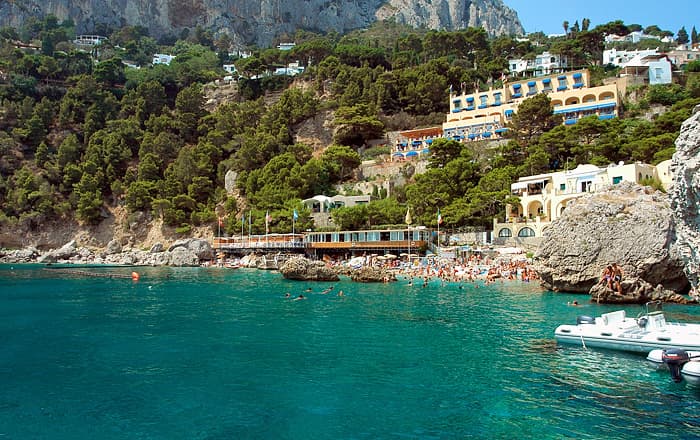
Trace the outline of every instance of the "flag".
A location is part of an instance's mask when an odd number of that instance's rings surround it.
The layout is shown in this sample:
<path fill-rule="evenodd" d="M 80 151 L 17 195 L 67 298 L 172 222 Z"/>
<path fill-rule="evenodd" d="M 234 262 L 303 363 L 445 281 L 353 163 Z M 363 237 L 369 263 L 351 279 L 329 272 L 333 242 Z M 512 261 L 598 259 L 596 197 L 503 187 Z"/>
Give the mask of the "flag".
<path fill-rule="evenodd" d="M 501 82 L 505 84 L 507 81 L 507 76 L 505 72 L 503 72 L 501 76 Z"/>
<path fill-rule="evenodd" d="M 244 213 L 241 218 L 241 222 L 243 226 L 245 224 L 245 220 L 246 220 Z"/>
<path fill-rule="evenodd" d="M 271 219 L 271 217 L 268 210 L 266 213 L 265 219 L 265 223 L 266 233 L 267 235 L 269 232 L 269 223 Z"/>
<path fill-rule="evenodd" d="M 298 214 L 297 210 L 294 210 L 293 213 L 293 219 L 294 221 L 298 220 Z"/>
<path fill-rule="evenodd" d="M 407 208 L 407 210 L 405 218 L 405 222 L 408 226 L 409 225 L 412 223 L 412 219 L 410 213 L 410 208 Z"/>
<path fill-rule="evenodd" d="M 442 218 L 439 207 L 437 213 L 437 222 L 439 226 L 442 222 L 443 221 Z"/>

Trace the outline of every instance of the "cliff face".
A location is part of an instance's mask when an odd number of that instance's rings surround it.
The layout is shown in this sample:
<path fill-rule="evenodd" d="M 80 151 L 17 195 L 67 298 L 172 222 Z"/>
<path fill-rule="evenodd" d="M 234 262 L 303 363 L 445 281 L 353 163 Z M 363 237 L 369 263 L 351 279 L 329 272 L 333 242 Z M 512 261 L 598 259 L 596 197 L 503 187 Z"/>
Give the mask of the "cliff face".
<path fill-rule="evenodd" d="M 694 114 L 683 123 L 680 134 L 676 141 L 676 151 L 673 156 L 672 163 L 674 175 L 674 183 L 670 194 L 671 198 L 671 206 L 676 225 L 677 235 L 676 245 L 685 264 L 685 272 L 693 288 L 697 290 L 700 280 L 700 105 L 694 109 Z"/>
<path fill-rule="evenodd" d="M 62 20 L 70 17 L 76 24 L 78 32 L 89 33 L 100 23 L 118 27 L 126 24 L 146 26 L 154 38 L 164 34 L 179 35 L 180 31 L 201 26 L 216 33 L 227 32 L 240 44 L 255 44 L 262 47 L 270 46 L 276 36 L 293 33 L 298 29 L 326 32 L 332 30 L 341 33 L 365 27 L 377 20 L 392 18 L 401 23 L 433 29 L 456 30 L 471 26 L 482 27 L 491 35 L 522 34 L 523 29 L 515 11 L 505 6 L 500 0 L 286 0 L 41 0 L 13 0 L 0 3 L 0 26 L 8 25 L 18 27 L 28 18 L 52 14 Z"/>

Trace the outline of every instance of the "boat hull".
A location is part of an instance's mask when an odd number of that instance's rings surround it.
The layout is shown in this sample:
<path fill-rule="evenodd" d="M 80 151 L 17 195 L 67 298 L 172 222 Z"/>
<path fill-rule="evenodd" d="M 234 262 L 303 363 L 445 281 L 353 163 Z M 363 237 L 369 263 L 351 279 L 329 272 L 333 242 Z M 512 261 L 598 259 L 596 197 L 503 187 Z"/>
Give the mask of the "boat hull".
<path fill-rule="evenodd" d="M 690 351 L 700 351 L 700 332 L 693 331 L 684 333 L 674 332 L 646 332 L 638 330 L 618 331 L 595 325 L 581 324 L 577 325 L 560 325 L 555 331 L 555 339 L 561 343 L 591 347 L 625 351 L 647 353 L 652 350 L 675 348 Z"/>

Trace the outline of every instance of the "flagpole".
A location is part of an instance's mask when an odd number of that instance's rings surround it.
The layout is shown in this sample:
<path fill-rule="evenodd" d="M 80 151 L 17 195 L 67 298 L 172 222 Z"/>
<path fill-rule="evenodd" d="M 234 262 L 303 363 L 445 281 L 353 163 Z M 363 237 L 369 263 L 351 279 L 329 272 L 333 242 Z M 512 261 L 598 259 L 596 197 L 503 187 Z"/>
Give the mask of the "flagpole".
<path fill-rule="evenodd" d="M 248 226 L 249 226 L 248 231 L 248 246 L 250 247 L 251 236 L 252 224 L 252 210 L 249 211 L 249 216 L 248 221 L 249 219 Z"/>

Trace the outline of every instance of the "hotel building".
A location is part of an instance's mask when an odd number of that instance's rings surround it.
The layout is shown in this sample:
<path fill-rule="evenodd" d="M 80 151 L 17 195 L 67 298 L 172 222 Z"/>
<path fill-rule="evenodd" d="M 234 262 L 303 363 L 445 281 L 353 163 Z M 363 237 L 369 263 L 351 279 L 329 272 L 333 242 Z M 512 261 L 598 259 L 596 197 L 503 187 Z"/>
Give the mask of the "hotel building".
<path fill-rule="evenodd" d="M 566 125 L 575 124 L 578 119 L 591 115 L 597 115 L 599 119 L 609 119 L 618 116 L 620 105 L 620 98 L 616 84 L 591 87 L 589 71 L 584 69 L 565 73 L 557 74 L 504 84 L 503 87 L 475 93 L 450 93 L 450 111 L 443 126 L 443 136 L 462 141 L 472 141 L 499 138 L 507 131 L 506 126 L 522 101 L 540 93 L 546 93 L 550 98 L 555 114 L 562 114 Z"/>

